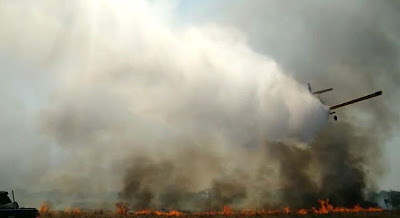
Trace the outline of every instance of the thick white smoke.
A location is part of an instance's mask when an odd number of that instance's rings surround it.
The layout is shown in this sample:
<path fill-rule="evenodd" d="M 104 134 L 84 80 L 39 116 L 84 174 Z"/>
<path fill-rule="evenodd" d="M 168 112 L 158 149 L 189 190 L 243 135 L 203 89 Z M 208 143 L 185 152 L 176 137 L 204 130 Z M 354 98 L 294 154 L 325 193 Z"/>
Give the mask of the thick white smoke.
<path fill-rule="evenodd" d="M 28 132 L 32 140 L 22 142 L 17 148 L 10 148 L 11 156 L 20 157 L 16 152 L 32 150 L 32 155 L 23 159 L 48 159 L 38 167 L 41 173 L 28 182 L 37 188 L 88 191 L 107 191 L 120 189 L 125 161 L 140 152 L 169 155 L 181 145 L 215 146 L 219 156 L 227 156 L 230 149 L 248 147 L 254 148 L 266 141 L 299 141 L 308 143 L 326 121 L 328 111 L 305 87 L 283 73 L 273 60 L 250 49 L 243 34 L 236 30 L 212 24 L 197 26 L 182 24 L 174 15 L 174 3 L 139 1 L 68 1 L 64 3 L 27 1 L 23 4 L 14 1 L 2 2 L 0 9 L 0 54 L 3 82 L 12 84 L 5 88 L 5 93 L 17 92 L 16 103 L 10 100 L 2 110 L 3 115 L 7 110 L 15 117 L 22 134 L 5 135 L 10 141 L 26 135 L 22 132 Z M 22 187 L 28 183 L 15 177 L 6 184 L 14 183 Z M 35 170 L 35 163 L 24 166 L 25 172 Z M 2 129 L 11 122 L 4 122 L 8 117 L 2 117 Z M 24 110 L 12 110 L 18 104 L 23 104 Z M 33 149 L 31 143 L 40 144 Z M 7 154 L 1 152 L 1 160 Z"/>

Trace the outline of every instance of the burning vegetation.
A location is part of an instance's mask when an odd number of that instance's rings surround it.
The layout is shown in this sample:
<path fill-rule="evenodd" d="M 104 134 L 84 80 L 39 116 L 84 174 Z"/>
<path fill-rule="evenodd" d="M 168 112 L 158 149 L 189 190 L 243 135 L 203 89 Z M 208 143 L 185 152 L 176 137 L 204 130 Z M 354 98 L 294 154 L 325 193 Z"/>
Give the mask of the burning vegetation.
<path fill-rule="evenodd" d="M 234 149 L 224 157 L 218 157 L 215 151 L 206 146 L 175 149 L 173 155 L 160 155 L 154 158 L 144 156 L 132 158 L 130 167 L 126 170 L 124 186 L 120 194 L 121 199 L 132 203 L 131 207 L 135 210 L 146 208 L 171 208 L 187 210 L 200 210 L 207 211 L 220 209 L 225 205 L 230 205 L 236 209 L 242 210 L 260 208 L 310 208 L 315 207 L 319 199 L 330 199 L 330 203 L 344 208 L 354 208 L 358 205 L 364 208 L 377 207 L 377 204 L 366 198 L 365 193 L 370 190 L 369 185 L 373 184 L 373 172 L 379 171 L 379 162 L 372 154 L 380 154 L 379 143 L 372 134 L 368 135 L 359 135 L 357 129 L 349 123 L 343 121 L 331 125 L 323 130 L 307 147 L 302 147 L 292 143 L 284 142 L 268 142 L 257 148 Z M 209 189 L 200 195 L 198 189 L 205 186 Z"/>
<path fill-rule="evenodd" d="M 329 200 L 318 200 L 320 206 L 316 208 L 314 206 L 310 209 L 293 209 L 293 210 L 288 207 L 286 207 L 283 209 L 268 210 L 264 209 L 260 210 L 249 210 L 251 211 L 243 210 L 234 210 L 228 206 L 224 206 L 222 211 L 196 212 L 182 212 L 174 210 L 165 211 L 153 210 L 142 210 L 135 212 L 130 213 L 136 216 L 144 215 L 167 216 L 188 216 L 186 215 L 195 216 L 246 216 L 269 215 L 296 215 L 319 214 L 349 213 L 374 212 L 381 212 L 384 210 L 377 207 L 363 208 L 357 205 L 352 208 L 339 207 L 335 207 L 329 203 Z"/>
<path fill-rule="evenodd" d="M 363 208 L 358 205 L 351 208 L 339 207 L 335 207 L 329 203 L 329 200 L 318 200 L 319 204 L 319 207 L 313 207 L 310 209 L 291 209 L 287 207 L 280 209 L 269 210 L 265 209 L 257 210 L 235 210 L 228 206 L 224 206 L 222 210 L 197 212 L 193 211 L 187 211 L 169 210 L 165 209 L 161 210 L 155 210 L 147 209 L 132 211 L 129 210 L 129 203 L 118 202 L 114 211 L 103 212 L 97 211 L 81 210 L 76 207 L 72 212 L 70 208 L 66 208 L 64 212 L 60 211 L 41 211 L 43 217 L 63 217 L 67 216 L 82 217 L 110 217 L 114 216 L 149 217 L 205 217 L 209 216 L 240 217 L 267 216 L 291 215 L 306 216 L 308 215 L 345 214 L 349 215 L 363 213 L 363 215 L 368 216 L 369 214 L 373 215 L 377 213 L 384 213 L 383 209 L 375 207 Z M 50 205 L 48 201 L 41 206 L 42 209 Z"/>
<path fill-rule="evenodd" d="M 47 202 L 42 203 L 38 210 L 39 210 L 40 213 L 49 213 L 49 212 L 51 208 L 50 202 L 46 201 Z"/>

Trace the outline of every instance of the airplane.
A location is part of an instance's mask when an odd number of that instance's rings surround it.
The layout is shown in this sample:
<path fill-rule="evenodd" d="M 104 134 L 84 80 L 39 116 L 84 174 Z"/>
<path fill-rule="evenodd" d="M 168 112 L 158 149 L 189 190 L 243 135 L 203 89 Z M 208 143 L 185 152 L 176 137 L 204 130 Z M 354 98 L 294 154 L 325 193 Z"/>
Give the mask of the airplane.
<path fill-rule="evenodd" d="M 342 103 L 331 106 L 329 106 L 327 105 L 329 107 L 329 111 L 330 115 L 337 113 L 334 111 L 333 110 L 349 105 L 362 101 L 372 98 L 382 95 L 382 90 L 381 90 L 374 93 L 364 96 L 358 98 Z M 322 103 L 326 105 L 322 100 L 319 96 L 320 94 L 331 91 L 334 89 L 332 88 L 325 89 L 318 91 L 312 91 L 312 89 L 310 83 L 308 83 L 308 88 L 310 92 L 311 93 L 319 98 L 321 102 Z M 339 118 L 335 115 L 334 116 L 334 120 L 337 121 L 338 119 Z"/>

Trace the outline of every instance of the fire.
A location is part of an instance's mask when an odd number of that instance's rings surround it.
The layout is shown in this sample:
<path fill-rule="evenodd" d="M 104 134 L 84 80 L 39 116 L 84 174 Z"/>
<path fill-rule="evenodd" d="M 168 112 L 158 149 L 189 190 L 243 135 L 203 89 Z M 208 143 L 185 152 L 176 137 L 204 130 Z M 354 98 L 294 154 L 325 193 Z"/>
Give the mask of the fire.
<path fill-rule="evenodd" d="M 224 215 L 232 215 L 233 213 L 230 207 L 229 206 L 225 206 L 224 205 L 223 210 Z"/>
<path fill-rule="evenodd" d="M 71 213 L 71 208 L 69 206 L 65 208 L 64 213 L 69 214 Z"/>
<path fill-rule="evenodd" d="M 381 208 L 371 208 L 373 207 L 367 208 L 363 208 L 359 206 L 361 205 L 357 205 L 352 208 L 337 207 L 333 207 L 330 203 L 329 205 L 329 199 L 325 200 L 319 200 L 320 206 L 319 210 L 313 207 L 312 210 L 314 214 L 319 214 L 338 213 L 348 213 L 367 212 L 380 212 L 384 210 Z"/>
<path fill-rule="evenodd" d="M 80 214 L 81 212 L 82 211 L 78 208 L 74 208 L 72 212 L 72 213 L 76 214 Z"/>
<path fill-rule="evenodd" d="M 155 211 L 155 215 L 160 216 L 182 216 L 186 215 L 178 211 L 172 210 L 168 212 Z"/>
<path fill-rule="evenodd" d="M 331 205 L 328 199 L 326 200 L 319 200 L 320 207 L 316 208 L 314 207 L 310 209 L 290 209 L 288 206 L 282 209 L 268 210 L 262 210 L 236 211 L 227 205 L 223 207 L 221 211 L 195 212 L 188 214 L 175 210 L 161 211 L 163 210 L 154 210 L 146 209 L 129 213 L 129 204 L 120 202 L 116 204 L 116 208 L 115 213 L 119 215 L 123 215 L 144 216 L 171 217 L 196 216 L 202 217 L 207 216 L 233 216 L 237 217 L 242 216 L 255 216 L 278 215 L 293 215 L 324 214 L 343 213 L 376 212 L 381 212 L 384 210 L 380 208 L 363 208 L 359 205 L 357 205 L 352 208 L 339 207 L 335 207 Z M 50 213 L 50 203 L 45 201 L 39 209 L 40 213 Z M 63 211 L 67 214 L 83 214 L 79 208 L 74 208 L 71 212 L 71 208 L 69 206 Z"/>
<path fill-rule="evenodd" d="M 127 203 L 120 202 L 116 204 L 116 209 L 115 213 L 120 215 L 124 215 L 128 214 L 129 206 L 129 204 Z"/>
<path fill-rule="evenodd" d="M 299 215 L 316 214 L 342 213 L 346 213 L 369 212 L 381 212 L 384 210 L 380 208 L 363 208 L 358 205 L 352 208 L 336 207 L 332 206 L 329 202 L 329 200 L 319 200 L 320 208 L 304 209 L 293 210 L 286 206 L 283 210 L 269 210 L 247 211 L 234 212 L 229 206 L 224 206 L 223 211 L 199 212 L 192 214 L 198 216 L 214 216 L 218 215 L 247 216 L 253 216 L 274 215 L 295 214 Z"/>
<path fill-rule="evenodd" d="M 299 209 L 301 210 L 297 210 L 296 213 L 300 215 L 307 215 L 308 214 L 307 210 L 303 209 Z"/>
<path fill-rule="evenodd" d="M 40 213 L 48 213 L 50 212 L 50 208 L 51 208 L 50 202 L 47 201 L 43 203 L 42 204 L 39 208 L 40 209 L 38 209 Z"/>
<path fill-rule="evenodd" d="M 136 211 L 134 214 L 137 215 L 148 215 L 152 213 L 152 211 L 150 210 L 145 209 L 145 210 Z"/>
<path fill-rule="evenodd" d="M 137 216 L 142 215 L 148 215 L 165 216 L 184 216 L 187 215 L 183 213 L 175 210 L 170 210 L 169 212 L 165 212 L 156 210 L 154 211 L 146 209 L 144 210 L 137 211 L 133 214 Z"/>
<path fill-rule="evenodd" d="M 71 206 L 70 208 L 69 206 L 65 208 L 64 211 L 65 214 L 80 214 L 82 212 L 80 208 L 77 208 L 77 207 L 71 210 Z"/>
<path fill-rule="evenodd" d="M 236 212 L 232 210 L 229 206 L 224 206 L 222 211 L 201 212 L 197 212 L 192 215 L 199 216 L 214 216 L 218 215 L 247 216 L 272 215 L 295 214 L 299 215 L 316 214 L 343 213 L 347 213 L 370 212 L 381 212 L 384 210 L 381 208 L 363 208 L 358 205 L 354 206 L 353 208 L 335 207 L 329 203 L 329 200 L 319 200 L 320 207 L 318 209 L 314 207 L 310 210 L 304 209 L 292 210 L 288 207 L 286 207 L 282 210 L 271 210 L 249 211 L 244 211 Z M 149 210 L 136 213 L 136 215 L 145 214 L 147 215 L 153 213 Z M 162 213 L 155 213 L 157 215 L 164 216 L 168 214 Z M 178 213 L 174 216 L 180 216 L 185 214 Z"/>

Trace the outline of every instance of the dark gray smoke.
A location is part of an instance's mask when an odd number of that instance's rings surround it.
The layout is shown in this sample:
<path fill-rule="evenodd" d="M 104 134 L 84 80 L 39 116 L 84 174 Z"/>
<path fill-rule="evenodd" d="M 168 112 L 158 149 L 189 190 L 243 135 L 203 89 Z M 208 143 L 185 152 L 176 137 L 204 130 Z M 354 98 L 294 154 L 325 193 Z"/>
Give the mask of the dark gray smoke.
<path fill-rule="evenodd" d="M 400 5 L 398 1 L 337 1 L 331 2 L 311 1 L 291 2 L 293 1 L 258 0 L 250 3 L 246 1 L 212 2 L 213 7 L 221 10 L 198 11 L 199 7 L 191 15 L 193 19 L 203 23 L 211 21 L 203 14 L 211 15 L 213 21 L 238 28 L 246 33 L 253 48 L 264 53 L 272 56 L 301 83 L 311 82 L 315 89 L 334 87 L 334 92 L 321 96 L 330 105 L 380 90 L 384 92 L 383 97 L 354 105 L 347 108 L 338 110 L 339 122 L 331 122 L 310 144 L 308 148 L 295 146 L 285 143 L 268 142 L 265 146 L 266 154 L 264 158 L 269 160 L 264 163 L 270 166 L 278 166 L 279 172 L 258 170 L 253 172 L 261 179 L 249 185 L 246 179 L 249 175 L 240 171 L 213 182 L 212 188 L 214 193 L 210 206 L 221 206 L 225 204 L 244 205 L 248 207 L 269 206 L 278 206 L 309 207 L 314 206 L 318 199 L 327 198 L 335 205 L 350 206 L 357 204 L 370 206 L 365 197 L 366 191 L 376 190 L 376 183 L 384 174 L 385 163 L 382 158 L 382 150 L 398 126 L 399 112 L 399 104 L 398 100 L 400 80 L 399 74 L 400 70 L 399 52 L 400 44 Z M 258 185 L 258 192 L 264 197 L 262 202 L 259 198 L 257 203 L 244 204 L 257 195 L 248 190 Z M 266 180 L 261 182 L 267 175 L 280 177 L 278 185 Z M 276 193 L 267 189 L 275 184 Z"/>
<path fill-rule="evenodd" d="M 282 192 L 284 200 L 287 204 L 297 208 L 304 207 L 308 208 L 315 205 L 318 199 L 329 199 L 332 204 L 337 205 L 351 207 L 357 204 L 368 207 L 374 204 L 366 202 L 365 195 L 367 190 L 373 190 L 374 179 L 371 181 L 369 177 L 373 179 L 377 176 L 381 176 L 380 171 L 381 143 L 374 137 L 369 137 L 353 134 L 358 131 L 350 124 L 345 121 L 338 123 L 331 124 L 319 134 L 311 144 L 309 149 L 304 150 L 293 147 L 278 145 L 268 146 L 280 162 L 281 176 L 285 186 Z"/>
<path fill-rule="evenodd" d="M 303 204 L 309 204 L 317 197 L 328 197 L 338 205 L 352 205 L 364 201 L 365 191 L 376 188 L 376 183 L 383 175 L 386 162 L 381 159 L 384 147 L 399 126 L 399 97 L 400 73 L 400 30 L 399 26 L 400 14 L 400 3 L 396 1 L 340 1 L 324 2 L 311 0 L 298 2 L 267 0 L 249 2 L 243 1 L 224 2 L 213 6 L 222 10 L 204 12 L 225 25 L 234 26 L 246 32 L 250 43 L 257 50 L 275 57 L 277 61 L 301 83 L 311 82 L 315 89 L 333 87 L 335 92 L 320 96 L 331 105 L 379 90 L 383 90 L 383 97 L 354 105 L 350 107 L 338 110 L 339 122 L 329 124 L 313 142 L 309 152 L 303 152 L 279 146 L 274 151 L 280 160 L 284 179 L 289 182 L 289 191 L 285 192 L 286 200 L 296 205 L 300 196 L 312 196 L 310 202 L 302 197 Z M 319 168 L 319 174 L 309 175 L 303 172 L 312 166 Z M 198 10 L 193 17 L 202 22 L 208 22 Z M 320 191 L 310 194 L 308 190 L 315 190 L 315 186 Z M 320 178 L 320 184 L 316 184 L 313 178 Z"/>
<path fill-rule="evenodd" d="M 373 136 L 354 135 L 357 130 L 345 121 L 338 123 L 333 123 L 323 130 L 307 148 L 295 144 L 276 142 L 269 142 L 256 149 L 261 154 L 256 154 L 247 149 L 231 151 L 241 154 L 235 158 L 227 157 L 218 157 L 211 151 L 207 151 L 207 145 L 194 149 L 191 153 L 184 149 L 178 150 L 175 158 L 168 160 L 162 155 L 153 160 L 146 158 L 133 158 L 131 167 L 126 171 L 124 187 L 120 195 L 123 199 L 133 202 L 133 208 L 137 209 L 152 208 L 174 208 L 198 210 L 211 210 L 220 209 L 225 205 L 230 205 L 236 208 L 248 209 L 265 208 L 281 208 L 287 206 L 298 208 L 309 208 L 318 204 L 318 199 L 329 199 L 333 205 L 351 207 L 357 204 L 367 207 L 375 205 L 365 200 L 366 191 L 373 190 L 374 178 L 380 175 L 380 162 L 381 152 L 379 141 Z M 246 162 L 247 168 L 240 165 L 233 165 L 231 169 L 225 165 L 229 161 Z M 205 176 L 209 178 L 207 183 L 199 186 L 199 179 Z M 206 194 L 199 192 L 201 187 L 208 188 Z"/>
<path fill-rule="evenodd" d="M 334 205 L 351 206 L 357 204 L 364 203 L 364 196 L 368 183 L 367 177 L 370 170 L 373 172 L 380 167 L 379 165 L 380 149 L 376 148 L 381 145 L 372 137 L 358 136 L 354 134 L 355 131 L 354 127 L 343 121 L 340 125 L 332 126 L 329 131 L 324 131 L 317 139 L 314 145 L 315 147 L 313 154 L 316 157 L 321 169 L 321 197 L 329 198 Z"/>
<path fill-rule="evenodd" d="M 201 148 L 192 143 L 190 147 L 181 147 L 181 150 L 175 147 L 169 147 L 168 150 L 173 150 L 173 155 L 167 151 L 157 153 L 152 159 L 147 153 L 134 155 L 125 163 L 129 163 L 125 176 L 123 189 L 120 193 L 121 198 L 129 201 L 134 209 L 159 208 L 181 208 L 192 209 L 205 208 L 202 201 L 197 194 L 198 190 L 207 189 L 209 178 L 214 178 L 222 169 L 221 159 L 216 155 L 215 150 L 209 147 Z"/>

